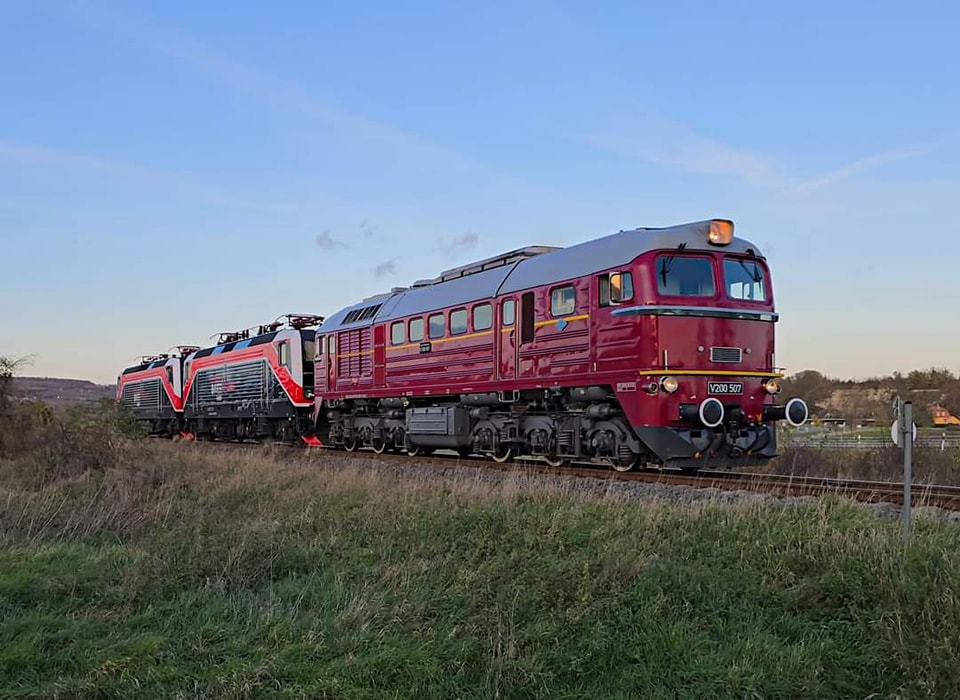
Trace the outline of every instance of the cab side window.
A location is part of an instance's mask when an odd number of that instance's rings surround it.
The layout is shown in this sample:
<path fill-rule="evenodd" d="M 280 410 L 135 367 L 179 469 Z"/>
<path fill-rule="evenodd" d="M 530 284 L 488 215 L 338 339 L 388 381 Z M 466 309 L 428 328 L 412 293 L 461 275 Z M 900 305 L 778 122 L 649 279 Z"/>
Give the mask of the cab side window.
<path fill-rule="evenodd" d="M 598 278 L 598 295 L 600 307 L 605 307 L 633 300 L 634 296 L 634 289 L 631 271 L 602 274 Z"/>
<path fill-rule="evenodd" d="M 515 299 L 509 299 L 504 301 L 501 308 L 502 322 L 502 326 L 512 326 L 515 321 Z"/>

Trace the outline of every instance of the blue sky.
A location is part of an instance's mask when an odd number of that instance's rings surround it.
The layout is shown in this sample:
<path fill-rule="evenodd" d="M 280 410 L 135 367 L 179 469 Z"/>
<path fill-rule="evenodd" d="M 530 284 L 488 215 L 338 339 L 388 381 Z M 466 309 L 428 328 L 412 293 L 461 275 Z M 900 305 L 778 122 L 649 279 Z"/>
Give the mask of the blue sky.
<path fill-rule="evenodd" d="M 960 63 L 954 55 L 960 8 L 948 4 L 838 3 L 594 3 L 583 1 L 500 3 L 392 3 L 58 2 L 5 3 L 0 31 L 0 355 L 33 356 L 32 374 L 110 381 L 137 357 L 294 312 L 329 313 L 355 300 L 521 244 L 566 245 L 634 226 L 661 226 L 719 216 L 735 219 L 738 234 L 759 244 L 770 259 L 779 309 L 778 362 L 792 372 L 812 367 L 836 376 L 859 377 L 934 365 L 960 372 L 960 231 L 955 204 L 960 198 Z"/>

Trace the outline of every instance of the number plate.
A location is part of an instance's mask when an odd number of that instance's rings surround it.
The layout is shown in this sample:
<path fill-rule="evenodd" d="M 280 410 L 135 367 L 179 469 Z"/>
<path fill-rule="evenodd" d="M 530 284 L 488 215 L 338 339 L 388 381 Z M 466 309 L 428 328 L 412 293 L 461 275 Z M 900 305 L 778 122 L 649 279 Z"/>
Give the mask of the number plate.
<path fill-rule="evenodd" d="M 708 393 L 713 394 L 729 395 L 736 394 L 742 394 L 743 390 L 743 382 L 722 382 L 712 381 L 708 383 Z"/>

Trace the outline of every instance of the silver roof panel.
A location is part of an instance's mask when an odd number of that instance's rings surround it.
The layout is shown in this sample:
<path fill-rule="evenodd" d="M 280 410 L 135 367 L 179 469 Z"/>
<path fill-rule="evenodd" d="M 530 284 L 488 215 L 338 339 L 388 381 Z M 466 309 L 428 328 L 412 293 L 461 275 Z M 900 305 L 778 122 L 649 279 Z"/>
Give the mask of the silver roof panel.
<path fill-rule="evenodd" d="M 499 290 L 497 294 L 506 294 L 588 275 L 629 263 L 639 255 L 656 249 L 674 249 L 685 242 L 687 251 L 699 250 L 715 252 L 746 253 L 751 247 L 758 257 L 762 257 L 758 248 L 748 241 L 735 237 L 728 246 L 713 246 L 707 243 L 710 220 L 657 229 L 641 228 L 621 232 L 567 247 L 556 251 L 521 261 Z"/>

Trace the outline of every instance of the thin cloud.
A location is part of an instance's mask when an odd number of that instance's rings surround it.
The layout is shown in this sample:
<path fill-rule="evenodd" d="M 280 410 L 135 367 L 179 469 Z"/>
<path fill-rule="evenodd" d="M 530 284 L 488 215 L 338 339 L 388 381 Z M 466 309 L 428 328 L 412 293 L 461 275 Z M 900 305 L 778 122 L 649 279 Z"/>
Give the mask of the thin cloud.
<path fill-rule="evenodd" d="M 97 30 L 108 33 L 137 47 L 149 49 L 262 102 L 272 102 L 292 112 L 299 112 L 323 123 L 326 129 L 338 131 L 342 135 L 407 153 L 410 158 L 429 161 L 447 168 L 467 168 L 484 171 L 489 175 L 504 179 L 499 173 L 490 172 L 458 153 L 386 123 L 333 109 L 315 98 L 308 89 L 295 82 L 236 59 L 181 30 L 165 27 L 136 16 L 89 5 L 77 5 L 62 9 L 63 13 Z"/>
<path fill-rule="evenodd" d="M 0 161 L 7 161 L 26 166 L 128 179 L 133 178 L 178 189 L 190 195 L 198 197 L 209 202 L 233 208 L 259 211 L 277 215 L 290 215 L 296 213 L 297 207 L 276 203 L 259 201 L 243 195 L 219 191 L 180 174 L 87 154 L 61 150 L 39 145 L 0 141 Z"/>
<path fill-rule="evenodd" d="M 360 224 L 360 232 L 363 237 L 368 240 L 383 240 L 383 238 L 380 234 L 379 226 L 375 223 L 368 219 L 363 219 Z"/>
<path fill-rule="evenodd" d="M 378 278 L 396 274 L 396 268 L 395 259 L 391 259 L 375 266 L 373 269 L 374 276 Z"/>
<path fill-rule="evenodd" d="M 328 229 L 316 235 L 315 240 L 316 245 L 325 250 L 332 250 L 348 248 L 349 244 L 333 237 Z"/>
<path fill-rule="evenodd" d="M 603 129 L 575 135 L 582 141 L 607 150 L 634 157 L 645 162 L 697 174 L 720 175 L 740 179 L 761 188 L 798 192 L 835 183 L 893 163 L 924 155 L 932 151 L 932 147 L 886 151 L 857 160 L 817 177 L 803 181 L 784 173 L 774 160 L 759 153 L 707 137 L 679 122 L 649 111 L 640 110 L 629 118 L 620 116 L 611 119 Z"/>
<path fill-rule="evenodd" d="M 636 158 L 642 161 L 697 174 L 723 175 L 738 178 L 759 186 L 778 186 L 784 183 L 773 162 L 760 154 L 706 137 L 681 123 L 650 111 L 639 110 L 629 117 L 620 116 L 612 117 L 601 129 L 573 134 L 577 139 L 600 148 Z"/>
<path fill-rule="evenodd" d="M 889 151 L 859 159 L 818 177 L 799 184 L 793 187 L 793 191 L 803 191 L 835 183 L 861 174 L 868 171 L 893 163 L 926 155 L 932 149 L 915 149 L 911 150 Z"/>
<path fill-rule="evenodd" d="M 463 251 L 471 249 L 477 246 L 479 239 L 477 233 L 468 232 L 449 240 L 441 239 L 439 246 L 442 252 L 446 255 L 452 257 Z"/>

